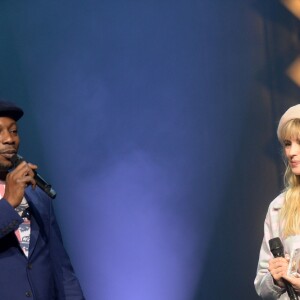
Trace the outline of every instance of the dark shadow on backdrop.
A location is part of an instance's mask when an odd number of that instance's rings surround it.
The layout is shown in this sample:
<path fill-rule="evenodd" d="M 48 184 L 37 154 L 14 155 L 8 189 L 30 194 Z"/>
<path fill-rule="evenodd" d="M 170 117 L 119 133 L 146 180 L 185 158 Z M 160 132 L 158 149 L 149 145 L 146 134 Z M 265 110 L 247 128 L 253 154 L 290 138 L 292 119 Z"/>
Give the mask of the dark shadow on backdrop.
<path fill-rule="evenodd" d="M 252 8 L 261 18 L 263 25 L 260 29 L 263 36 L 266 61 L 257 68 L 255 79 L 260 99 L 246 99 L 253 104 L 242 130 L 243 136 L 241 143 L 241 150 L 237 158 L 227 191 L 224 195 L 224 200 L 220 202 L 222 206 L 220 213 L 209 248 L 202 278 L 199 282 L 199 288 L 193 300 L 238 299 L 248 300 L 259 299 L 255 292 L 253 283 L 255 275 L 261 241 L 263 234 L 263 223 L 269 202 L 283 189 L 282 178 L 284 168 L 281 158 L 281 150 L 276 135 L 278 121 L 283 112 L 290 106 L 300 102 L 300 89 L 285 74 L 286 69 L 299 53 L 299 22 L 279 1 L 267 0 L 265 1 L 255 1 Z M 263 108 L 259 105 L 259 101 L 265 102 L 265 115 L 257 112 Z M 266 123 L 271 121 L 271 128 L 266 131 Z M 271 119 L 265 118 L 267 110 L 270 114 Z M 266 177 L 261 173 L 266 169 Z M 253 163 L 249 167 L 249 161 Z"/>

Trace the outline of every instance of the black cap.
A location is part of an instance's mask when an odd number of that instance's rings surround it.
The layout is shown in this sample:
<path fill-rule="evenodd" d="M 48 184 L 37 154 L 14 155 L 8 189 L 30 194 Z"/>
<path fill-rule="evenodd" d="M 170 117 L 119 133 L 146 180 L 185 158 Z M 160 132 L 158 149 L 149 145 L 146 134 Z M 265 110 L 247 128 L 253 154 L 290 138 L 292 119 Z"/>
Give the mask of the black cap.
<path fill-rule="evenodd" d="M 9 117 L 17 121 L 22 117 L 24 113 L 22 109 L 17 106 L 13 103 L 5 101 L 4 101 L 0 99 L 0 117 Z"/>

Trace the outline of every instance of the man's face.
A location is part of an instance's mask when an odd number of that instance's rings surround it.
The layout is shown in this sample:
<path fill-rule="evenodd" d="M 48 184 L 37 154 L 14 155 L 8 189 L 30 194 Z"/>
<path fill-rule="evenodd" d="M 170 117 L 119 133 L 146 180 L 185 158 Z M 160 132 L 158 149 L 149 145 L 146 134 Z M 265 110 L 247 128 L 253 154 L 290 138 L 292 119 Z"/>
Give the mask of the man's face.
<path fill-rule="evenodd" d="M 5 171 L 9 170 L 12 166 L 12 164 L 10 160 L 13 155 L 17 153 L 19 146 L 19 141 L 20 143 L 16 121 L 8 117 L 0 117 L 0 171 Z"/>

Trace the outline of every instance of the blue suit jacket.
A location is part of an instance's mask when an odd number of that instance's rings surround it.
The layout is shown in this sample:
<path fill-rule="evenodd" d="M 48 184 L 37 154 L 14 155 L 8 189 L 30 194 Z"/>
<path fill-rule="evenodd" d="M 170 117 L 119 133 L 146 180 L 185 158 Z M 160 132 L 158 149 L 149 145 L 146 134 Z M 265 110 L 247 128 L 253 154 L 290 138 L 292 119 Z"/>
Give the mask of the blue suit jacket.
<path fill-rule="evenodd" d="M 31 210 L 31 230 L 29 252 L 28 259 L 24 254 L 19 244 L 14 232 L 23 221 L 22 219 L 10 204 L 4 199 L 0 199 L 0 300 L 19 300 L 24 299 L 47 300 L 83 300 L 84 297 L 78 281 L 75 275 L 68 256 L 63 246 L 60 231 L 53 211 L 52 200 L 49 198 L 37 187 L 34 191 L 29 187 L 26 191 L 25 195 Z"/>

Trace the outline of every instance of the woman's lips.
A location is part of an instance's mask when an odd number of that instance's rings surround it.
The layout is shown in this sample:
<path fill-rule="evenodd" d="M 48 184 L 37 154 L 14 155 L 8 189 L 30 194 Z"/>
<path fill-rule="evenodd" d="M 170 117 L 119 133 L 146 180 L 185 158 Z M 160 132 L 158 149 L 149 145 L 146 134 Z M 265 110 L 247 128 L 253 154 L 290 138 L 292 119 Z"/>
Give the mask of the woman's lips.
<path fill-rule="evenodd" d="M 291 161 L 290 163 L 291 167 L 296 167 L 300 165 L 300 161 Z"/>

